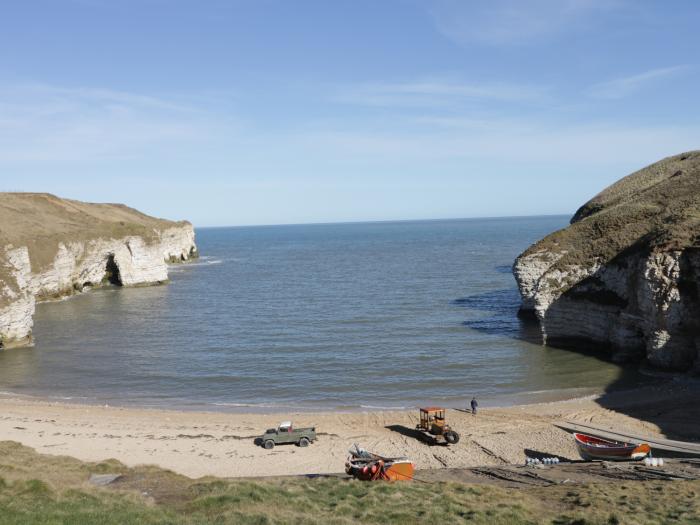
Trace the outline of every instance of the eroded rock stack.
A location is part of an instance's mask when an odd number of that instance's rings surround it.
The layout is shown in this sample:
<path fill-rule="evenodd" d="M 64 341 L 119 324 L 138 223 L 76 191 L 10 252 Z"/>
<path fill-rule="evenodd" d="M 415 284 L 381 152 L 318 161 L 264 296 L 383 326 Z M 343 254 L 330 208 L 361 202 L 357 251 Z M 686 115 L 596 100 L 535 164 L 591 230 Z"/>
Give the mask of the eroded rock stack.
<path fill-rule="evenodd" d="M 58 299 L 84 290 L 109 284 L 132 286 L 165 283 L 168 278 L 168 262 L 186 261 L 197 255 L 193 226 L 187 222 L 172 222 L 154 218 L 120 204 L 93 204 L 61 199 L 49 194 L 0 193 L 0 347 L 29 345 L 32 341 L 33 317 L 36 301 Z"/>
<path fill-rule="evenodd" d="M 667 369 L 684 370 L 700 366 L 700 185 L 700 151 L 693 151 L 665 159 L 624 178 L 603 191 L 581 207 L 574 216 L 569 227 L 551 234 L 529 248 L 516 259 L 513 270 L 522 298 L 521 313 L 537 318 L 545 341 L 549 345 L 605 349 L 619 360 L 646 358 L 652 365 Z"/>

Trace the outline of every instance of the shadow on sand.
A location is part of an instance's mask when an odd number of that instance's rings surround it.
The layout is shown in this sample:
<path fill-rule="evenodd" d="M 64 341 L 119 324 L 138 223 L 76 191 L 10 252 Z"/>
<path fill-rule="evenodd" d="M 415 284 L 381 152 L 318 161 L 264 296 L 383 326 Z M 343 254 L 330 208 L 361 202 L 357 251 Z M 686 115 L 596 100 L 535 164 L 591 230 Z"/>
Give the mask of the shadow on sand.
<path fill-rule="evenodd" d="M 562 456 L 557 456 L 559 455 L 539 451 L 534 449 L 524 448 L 524 455 L 529 458 L 537 459 L 542 460 L 546 458 L 558 458 L 562 462 L 571 462 L 571 460 Z"/>
<path fill-rule="evenodd" d="M 444 444 L 439 444 L 428 438 L 423 433 L 418 430 L 414 428 L 410 428 L 402 425 L 389 425 L 385 427 L 385 428 L 391 431 L 396 432 L 406 437 L 412 438 L 424 443 L 429 446 L 444 446 Z"/>

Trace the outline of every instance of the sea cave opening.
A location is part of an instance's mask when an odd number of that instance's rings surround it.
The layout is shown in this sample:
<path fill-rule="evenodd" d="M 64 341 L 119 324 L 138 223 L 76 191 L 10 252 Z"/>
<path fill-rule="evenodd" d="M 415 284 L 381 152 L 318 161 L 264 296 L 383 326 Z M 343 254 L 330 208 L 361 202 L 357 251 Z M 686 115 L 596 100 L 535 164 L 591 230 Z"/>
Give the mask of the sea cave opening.
<path fill-rule="evenodd" d="M 116 286 L 122 286 L 122 283 L 119 268 L 115 261 L 114 255 L 110 254 L 107 260 L 104 279 L 103 277 L 103 282 Z"/>

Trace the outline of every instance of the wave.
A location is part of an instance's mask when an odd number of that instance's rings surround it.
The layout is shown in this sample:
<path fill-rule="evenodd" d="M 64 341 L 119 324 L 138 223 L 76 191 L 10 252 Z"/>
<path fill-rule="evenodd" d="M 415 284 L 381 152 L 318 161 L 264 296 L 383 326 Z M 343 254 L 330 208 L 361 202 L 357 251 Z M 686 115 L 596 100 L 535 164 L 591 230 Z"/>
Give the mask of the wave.
<path fill-rule="evenodd" d="M 503 408 L 517 406 L 536 404 L 550 404 L 563 401 L 586 400 L 597 399 L 605 390 L 601 387 L 573 387 L 571 388 L 559 388 L 540 390 L 536 390 L 486 396 L 482 398 L 486 402 L 485 406 L 492 408 Z"/>
<path fill-rule="evenodd" d="M 375 410 L 408 410 L 416 407 L 404 406 L 390 406 L 372 405 L 368 405 L 360 404 L 360 408 L 364 409 Z"/>
<path fill-rule="evenodd" d="M 8 391 L 0 391 L 0 396 L 9 396 L 28 397 L 32 397 L 31 395 L 14 392 Z"/>
<path fill-rule="evenodd" d="M 225 402 L 215 402 L 210 404 L 216 406 L 239 408 L 281 408 L 296 409 L 300 409 L 303 407 L 292 405 L 287 405 L 271 403 L 247 403 Z"/>
<path fill-rule="evenodd" d="M 206 266 L 222 264 L 225 261 L 222 259 L 212 259 L 210 260 L 203 260 L 205 261 L 187 263 L 184 265 L 177 264 L 171 266 L 169 271 L 173 273 L 178 273 L 184 271 L 188 268 L 203 266 Z"/>
<path fill-rule="evenodd" d="M 223 259 L 211 259 L 213 260 L 208 260 L 199 262 L 189 263 L 188 262 L 187 267 L 199 266 L 214 265 L 223 263 Z"/>

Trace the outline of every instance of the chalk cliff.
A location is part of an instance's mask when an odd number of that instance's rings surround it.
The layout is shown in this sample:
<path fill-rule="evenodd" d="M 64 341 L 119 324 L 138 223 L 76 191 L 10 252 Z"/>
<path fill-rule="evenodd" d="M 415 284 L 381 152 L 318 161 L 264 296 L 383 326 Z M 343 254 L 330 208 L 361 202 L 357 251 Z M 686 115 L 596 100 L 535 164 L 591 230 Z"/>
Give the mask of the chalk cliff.
<path fill-rule="evenodd" d="M 551 234 L 529 248 L 516 259 L 513 270 L 522 298 L 521 313 L 539 321 L 544 342 L 554 346 L 596 348 L 610 351 L 616 360 L 646 358 L 653 366 L 678 370 L 700 368 L 700 182 L 700 151 L 693 151 L 665 159 L 628 176 L 609 187 L 581 207 L 572 218 L 570 226 Z"/>
<path fill-rule="evenodd" d="M 165 283 L 168 278 L 168 262 L 181 262 L 197 256 L 193 226 L 187 222 L 174 222 L 153 218 L 120 204 L 93 204 L 63 199 L 47 194 L 15 193 L 0 193 L 0 347 L 31 345 L 34 309 L 37 301 L 56 299 L 106 284 L 132 286 Z"/>

